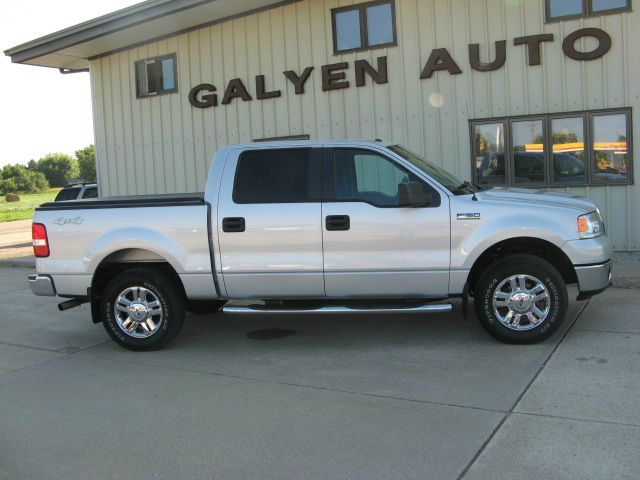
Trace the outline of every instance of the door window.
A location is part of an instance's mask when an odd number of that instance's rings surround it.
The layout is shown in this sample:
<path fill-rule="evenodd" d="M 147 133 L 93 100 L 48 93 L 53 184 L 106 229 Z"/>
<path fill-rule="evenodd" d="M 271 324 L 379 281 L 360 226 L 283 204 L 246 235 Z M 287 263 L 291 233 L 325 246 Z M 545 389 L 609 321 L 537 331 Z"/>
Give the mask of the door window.
<path fill-rule="evenodd" d="M 233 197 L 234 202 L 238 204 L 286 203 L 320 202 L 321 166 L 319 155 L 312 155 L 312 149 L 281 149 L 279 150 L 256 150 L 244 152 L 239 158 L 236 174 Z"/>
<path fill-rule="evenodd" d="M 401 167 L 388 159 L 370 151 L 362 150 L 336 149 L 334 160 L 334 200 L 339 202 L 352 201 L 358 201 L 368 203 L 378 207 L 399 207 L 399 185 L 413 181 L 418 182 L 428 191 L 432 193 L 434 201 L 431 206 L 436 206 L 436 192 L 419 180 L 417 176 Z"/>

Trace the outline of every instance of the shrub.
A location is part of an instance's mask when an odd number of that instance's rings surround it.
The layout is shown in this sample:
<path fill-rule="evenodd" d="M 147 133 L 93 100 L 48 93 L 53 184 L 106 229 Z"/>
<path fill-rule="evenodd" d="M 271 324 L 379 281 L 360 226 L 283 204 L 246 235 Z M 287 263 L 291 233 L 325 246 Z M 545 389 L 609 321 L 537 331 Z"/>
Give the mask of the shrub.
<path fill-rule="evenodd" d="M 51 187 L 65 187 L 67 178 L 78 178 L 79 172 L 78 160 L 66 154 L 58 153 L 49 153 L 37 162 L 37 167 L 38 171 L 43 173 Z"/>
<path fill-rule="evenodd" d="M 36 193 L 47 189 L 49 185 L 43 173 L 30 170 L 23 165 L 15 164 L 17 165 L 5 165 L 0 172 L 0 195 L 4 195 L 17 192 L 26 193 Z"/>

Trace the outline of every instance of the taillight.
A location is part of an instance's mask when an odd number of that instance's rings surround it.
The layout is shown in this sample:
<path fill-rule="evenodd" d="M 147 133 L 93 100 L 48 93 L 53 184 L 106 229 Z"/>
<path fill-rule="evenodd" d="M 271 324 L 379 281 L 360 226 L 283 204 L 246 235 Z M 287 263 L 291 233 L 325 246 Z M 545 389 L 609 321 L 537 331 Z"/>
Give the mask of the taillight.
<path fill-rule="evenodd" d="M 32 225 L 32 232 L 33 248 L 35 257 L 48 257 L 50 253 L 48 244 L 48 240 L 46 228 L 44 224 L 34 223 Z"/>

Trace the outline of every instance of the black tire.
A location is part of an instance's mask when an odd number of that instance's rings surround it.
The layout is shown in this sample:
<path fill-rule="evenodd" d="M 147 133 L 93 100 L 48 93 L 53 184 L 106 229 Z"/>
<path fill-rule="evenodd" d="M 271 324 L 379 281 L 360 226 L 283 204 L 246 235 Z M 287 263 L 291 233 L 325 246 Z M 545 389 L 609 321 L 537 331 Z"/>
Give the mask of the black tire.
<path fill-rule="evenodd" d="M 550 263 L 536 256 L 523 254 L 514 254 L 503 258 L 490 266 L 477 282 L 474 299 L 476 313 L 484 329 L 495 338 L 503 342 L 513 344 L 529 344 L 541 342 L 551 336 L 561 325 L 566 315 L 568 304 L 566 284 L 558 272 Z M 526 275 L 526 286 L 536 285 L 535 279 L 545 288 L 548 295 L 545 299 L 533 303 L 531 308 L 538 307 L 538 312 L 549 310 L 544 318 L 535 313 L 535 323 L 524 317 L 527 313 L 521 313 L 522 324 L 517 327 L 513 325 L 519 312 L 518 308 L 525 308 L 529 302 L 526 297 L 519 303 L 510 296 L 508 300 L 504 300 L 509 306 L 494 305 L 494 295 L 499 287 L 503 296 L 512 294 L 510 284 L 505 283 L 511 276 Z M 503 317 L 510 327 L 501 321 L 499 315 Z"/>
<path fill-rule="evenodd" d="M 196 300 L 192 301 L 188 301 L 186 305 L 186 310 L 191 313 L 195 314 L 199 314 L 214 313 L 220 310 L 227 302 L 222 300 L 213 300 L 209 301 L 201 300 Z"/>
<path fill-rule="evenodd" d="M 136 268 L 124 272 L 118 275 L 108 284 L 103 293 L 99 311 L 101 319 L 106 331 L 118 344 L 127 349 L 141 351 L 158 349 L 176 337 L 183 327 L 185 316 L 185 300 L 182 291 L 166 274 L 159 270 L 151 268 Z M 151 313 L 158 311 L 162 313 L 150 316 L 154 328 L 151 332 L 145 321 L 136 326 L 132 319 L 137 313 L 144 317 L 144 306 L 141 312 L 126 313 L 116 311 L 116 301 L 120 297 L 120 306 L 126 301 L 140 304 L 140 300 L 136 301 L 136 295 L 143 298 L 142 302 L 148 302 Z M 134 330 L 128 332 L 126 326 Z M 139 287 L 144 290 L 134 290 Z"/>

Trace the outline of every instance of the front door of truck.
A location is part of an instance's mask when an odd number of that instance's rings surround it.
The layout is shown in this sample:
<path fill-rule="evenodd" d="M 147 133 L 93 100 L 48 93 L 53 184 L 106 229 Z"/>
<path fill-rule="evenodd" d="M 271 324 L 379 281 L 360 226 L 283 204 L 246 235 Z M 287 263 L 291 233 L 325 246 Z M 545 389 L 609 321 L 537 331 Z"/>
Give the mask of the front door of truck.
<path fill-rule="evenodd" d="M 282 148 L 266 150 L 258 147 L 254 149 L 232 151 L 225 164 L 219 198 L 217 232 L 223 281 L 229 298 L 311 298 L 324 296 L 321 217 L 321 148 Z"/>
<path fill-rule="evenodd" d="M 325 200 L 322 205 L 325 287 L 326 295 L 331 298 L 350 297 L 448 297 L 450 256 L 450 221 L 448 196 L 381 152 L 374 150 L 346 148 L 325 149 L 324 168 Z M 410 182 L 415 188 L 416 182 L 431 195 L 431 204 L 427 206 L 402 207 L 400 190 Z"/>

